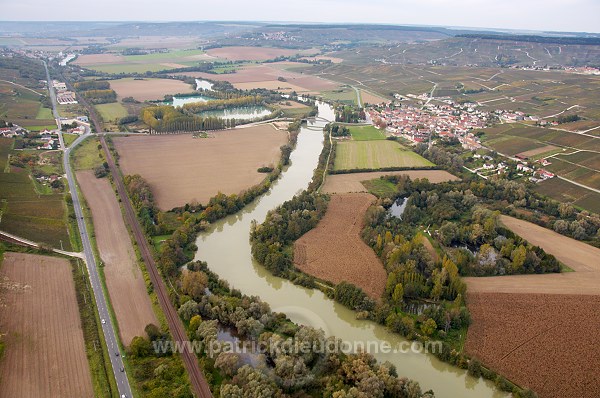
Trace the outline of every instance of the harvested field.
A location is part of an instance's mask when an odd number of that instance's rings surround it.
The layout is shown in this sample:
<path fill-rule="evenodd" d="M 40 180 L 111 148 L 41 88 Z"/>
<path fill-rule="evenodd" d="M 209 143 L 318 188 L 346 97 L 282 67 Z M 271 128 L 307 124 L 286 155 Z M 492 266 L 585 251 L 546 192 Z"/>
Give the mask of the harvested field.
<path fill-rule="evenodd" d="M 190 85 L 179 80 L 171 79 L 154 79 L 154 78 L 139 80 L 134 80 L 132 77 L 110 81 L 111 87 L 117 94 L 119 99 L 126 97 L 132 97 L 139 101 L 154 100 L 159 100 L 163 99 L 165 95 L 191 92 L 195 90 Z"/>
<path fill-rule="evenodd" d="M 600 249 L 591 246 L 584 243 L 526 221 L 502 215 L 500 219 L 505 226 L 532 244 L 540 247 L 554 256 L 560 261 L 575 271 L 558 274 L 530 275 L 517 275 L 483 278 L 465 278 L 470 293 L 537 293 L 560 294 L 587 295 L 591 294 L 600 295 Z"/>
<path fill-rule="evenodd" d="M 526 221 L 511 217 L 502 215 L 499 220 L 508 228 L 525 239 L 530 243 L 540 247 L 577 272 L 600 272 L 600 249 L 594 247 L 582 242 L 559 234 L 551 230 Z"/>
<path fill-rule="evenodd" d="M 372 249 L 361 239 L 360 234 L 363 227 L 363 218 L 367 209 L 376 198 L 369 194 L 359 193 L 357 194 L 348 194 L 332 195 L 326 214 L 316 227 L 297 240 L 294 246 L 294 262 L 297 268 L 311 275 L 337 284 L 343 281 L 351 283 L 363 289 L 371 298 L 379 300 L 384 290 L 387 278 L 384 267 Z"/>
<path fill-rule="evenodd" d="M 115 314 L 118 322 L 120 335 L 123 344 L 129 345 L 134 336 L 145 336 L 144 328 L 150 323 L 158 325 L 146 287 L 142 273 L 139 267 L 129 234 L 125 225 L 118 202 L 112 187 L 107 178 L 97 179 L 91 171 L 79 171 L 76 176 L 82 191 L 91 210 L 94 224 L 94 231 L 100 256 L 104 264 L 104 273 L 107 287 Z"/>
<path fill-rule="evenodd" d="M 518 155 L 524 158 L 533 157 L 547 152 L 551 152 L 556 150 L 560 148 L 550 145 L 548 145 L 543 147 L 519 153 Z"/>
<path fill-rule="evenodd" d="M 339 193 L 362 192 L 367 192 L 367 190 L 361 182 L 376 179 L 382 176 L 391 175 L 407 175 L 412 179 L 423 178 L 427 178 L 431 183 L 435 183 L 458 180 L 457 177 L 443 170 L 411 170 L 407 171 L 375 172 L 327 175 L 325 183 L 322 189 L 322 193 Z"/>
<path fill-rule="evenodd" d="M 468 288 L 468 305 L 473 321 L 468 332 L 466 347 L 468 353 L 479 358 L 486 364 L 519 384 L 533 389 L 543 398 L 595 397 L 600 395 L 600 388 L 597 382 L 597 370 L 600 365 L 600 351 L 589 348 L 597 344 L 597 331 L 600 327 L 600 318 L 597 310 L 600 304 L 600 250 L 529 222 L 501 215 L 501 222 L 517 234 L 543 249 L 575 271 L 558 274 L 508 276 L 483 278 L 465 278 Z"/>
<path fill-rule="evenodd" d="M 71 266 L 67 260 L 61 258 L 20 253 L 5 253 L 0 272 L 0 300 L 2 307 L 0 314 L 0 333 L 7 334 L 2 338 L 7 347 L 0 361 L 0 397 L 12 398 L 17 397 L 94 397 L 90 370 L 87 359 Z"/>
<path fill-rule="evenodd" d="M 85 54 L 79 56 L 73 63 L 81 66 L 85 66 L 103 64 L 116 64 L 121 63 L 127 61 L 123 55 L 113 54 Z"/>
<path fill-rule="evenodd" d="M 138 55 L 97 54 L 80 56 L 74 63 L 83 67 L 112 74 L 137 72 L 142 73 L 148 71 L 157 71 L 196 65 L 199 59 L 212 59 L 202 51 L 197 49 L 184 49 L 165 52 L 155 52 L 146 54 Z"/>
<path fill-rule="evenodd" d="M 364 90 L 360 90 L 360 94 L 362 102 L 368 104 L 381 104 L 379 103 L 390 101 L 384 97 L 374 94 L 371 93 Z"/>
<path fill-rule="evenodd" d="M 302 74 L 284 69 L 289 63 L 273 63 L 266 65 L 248 65 L 238 69 L 235 73 L 225 74 L 212 74 L 200 72 L 191 72 L 179 73 L 175 75 L 184 75 L 212 80 L 227 81 L 231 83 L 238 89 L 244 89 L 263 88 L 283 91 L 288 92 L 294 90 L 299 93 L 317 93 L 323 90 L 331 90 L 337 88 L 338 84 L 319 77 Z M 278 81 L 279 77 L 285 78 L 286 82 Z"/>
<path fill-rule="evenodd" d="M 598 384 L 598 370 L 600 366 L 600 350 L 596 349 L 600 327 L 600 296 L 570 295 L 470 293 L 468 295 L 468 305 L 472 320 L 467 337 L 466 352 L 520 385 L 529 387 L 538 393 L 540 398 L 569 398 L 596 397 L 600 396 L 600 384 Z"/>
<path fill-rule="evenodd" d="M 212 138 L 195 139 L 190 135 L 174 135 L 119 137 L 112 138 L 120 157 L 120 165 L 124 174 L 139 174 L 147 180 L 152 188 L 157 203 L 160 208 L 166 210 L 197 200 L 201 203 L 207 203 L 210 198 L 220 192 L 227 194 L 238 193 L 259 183 L 265 178 L 265 174 L 256 172 L 259 167 L 278 163 L 280 156 L 280 147 L 287 142 L 287 132 L 280 131 L 269 124 L 216 132 Z"/>
<path fill-rule="evenodd" d="M 289 56 L 294 55 L 300 52 L 299 50 L 286 49 L 263 47 L 232 46 L 228 47 L 215 48 L 207 50 L 208 54 L 214 57 L 235 61 L 240 61 L 244 60 L 253 61 L 258 61 L 270 59 L 273 59 L 280 56 Z"/>

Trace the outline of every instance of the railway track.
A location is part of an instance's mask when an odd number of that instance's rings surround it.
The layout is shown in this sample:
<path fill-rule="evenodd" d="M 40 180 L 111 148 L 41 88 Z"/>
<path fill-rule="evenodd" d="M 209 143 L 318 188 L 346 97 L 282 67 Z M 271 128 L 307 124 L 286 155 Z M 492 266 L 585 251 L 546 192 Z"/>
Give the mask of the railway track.
<path fill-rule="evenodd" d="M 189 340 L 186 334 L 182 323 L 175 309 L 172 304 L 165 284 L 159 272 L 155 261 L 145 236 L 137 219 L 136 214 L 130 201 L 122 178 L 109 149 L 104 136 L 100 134 L 100 142 L 105 152 L 108 165 L 119 195 L 121 199 L 125 212 L 125 220 L 130 226 L 157 295 L 161 307 L 164 313 L 174 341 L 179 343 L 183 350 L 180 354 L 182 358 L 190 379 L 193 392 L 197 397 L 204 398 L 208 398 L 212 396 L 209 386 L 199 366 L 196 354 L 191 351 L 189 345 L 181 344 Z"/>

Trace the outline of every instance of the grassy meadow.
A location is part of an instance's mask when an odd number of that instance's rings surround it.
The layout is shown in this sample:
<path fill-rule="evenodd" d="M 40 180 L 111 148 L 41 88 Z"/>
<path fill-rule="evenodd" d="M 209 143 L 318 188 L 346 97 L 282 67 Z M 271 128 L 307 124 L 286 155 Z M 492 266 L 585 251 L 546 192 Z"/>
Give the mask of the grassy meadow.
<path fill-rule="evenodd" d="M 336 155 L 334 163 L 334 170 L 371 169 L 376 169 L 392 167 L 409 167 L 413 168 L 434 166 L 431 162 L 411 151 L 406 149 L 395 141 L 383 140 L 377 140 L 373 141 L 349 141 L 337 143 L 336 150 Z"/>

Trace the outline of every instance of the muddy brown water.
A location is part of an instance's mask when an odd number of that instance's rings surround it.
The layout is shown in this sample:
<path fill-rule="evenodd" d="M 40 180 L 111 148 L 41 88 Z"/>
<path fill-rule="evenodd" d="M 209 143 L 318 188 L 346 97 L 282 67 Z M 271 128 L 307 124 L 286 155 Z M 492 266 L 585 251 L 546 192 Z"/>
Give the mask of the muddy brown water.
<path fill-rule="evenodd" d="M 213 224 L 211 228 L 200 235 L 197 240 L 198 251 L 195 259 L 206 261 L 210 269 L 245 294 L 258 296 L 275 311 L 284 313 L 294 322 L 324 329 L 326 335 L 332 335 L 357 347 L 368 347 L 370 352 L 381 362 L 388 361 L 396 366 L 399 375 L 418 381 L 423 391 L 432 389 L 438 398 L 456 398 L 507 397 L 508 395 L 496 390 L 491 382 L 475 379 L 462 370 L 438 360 L 434 355 L 410 351 L 410 343 L 396 334 L 389 331 L 383 326 L 370 321 L 355 319 L 355 312 L 328 298 L 322 292 L 295 285 L 287 280 L 274 276 L 252 258 L 249 236 L 252 221 L 263 222 L 268 211 L 288 200 L 308 186 L 322 149 L 323 137 L 321 129 L 326 123 L 319 121 L 303 127 L 299 135 L 297 145 L 291 156 L 291 165 L 267 193 L 238 213 Z M 319 104 L 319 117 L 332 120 L 334 111 L 326 104 Z"/>

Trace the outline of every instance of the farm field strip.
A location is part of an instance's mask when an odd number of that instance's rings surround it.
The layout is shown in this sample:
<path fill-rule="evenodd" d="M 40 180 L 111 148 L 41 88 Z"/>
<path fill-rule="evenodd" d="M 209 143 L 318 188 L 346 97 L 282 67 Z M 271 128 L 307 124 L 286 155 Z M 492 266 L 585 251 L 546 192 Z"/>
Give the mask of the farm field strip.
<path fill-rule="evenodd" d="M 171 79 L 143 78 L 145 79 L 124 78 L 110 81 L 110 87 L 117 93 L 119 100 L 129 96 L 139 101 L 154 100 L 162 100 L 165 95 L 171 95 L 179 93 L 187 93 L 195 91 L 192 86 L 179 80 Z"/>
<path fill-rule="evenodd" d="M 466 352 L 520 385 L 530 387 L 542 398 L 575 398 L 600 396 L 600 387 L 597 382 L 597 370 L 600 366 L 600 351 L 591 348 L 597 346 L 597 332 L 600 328 L 600 317 L 597 310 L 600 306 L 600 296 L 557 294 L 527 294 L 475 293 L 469 292 L 467 297 L 468 307 L 473 321 L 469 328 L 465 348 Z"/>
<path fill-rule="evenodd" d="M 600 319 L 596 310 L 600 303 L 600 249 L 594 247 L 526 221 L 501 215 L 501 223 L 532 244 L 540 247 L 574 270 L 568 273 L 535 275 L 517 275 L 481 278 L 465 278 L 468 287 L 467 302 L 473 321 L 467 336 L 466 351 L 519 384 L 533 388 L 541 397 L 556 398 L 575 398 L 600 394 L 600 388 L 593 382 L 595 369 L 600 365 L 600 353 L 588 348 L 596 343 L 593 330 L 600 328 Z M 564 345 L 563 336 L 569 336 L 569 343 Z"/>
<path fill-rule="evenodd" d="M 273 59 L 280 56 L 289 56 L 305 52 L 307 50 L 296 50 L 279 48 L 261 47 L 230 46 L 228 47 L 220 47 L 207 50 L 207 54 L 213 57 L 235 61 L 260 61 L 269 59 Z"/>
<path fill-rule="evenodd" d="M 130 236 L 124 223 L 119 204 L 110 183 L 106 178 L 97 179 L 91 171 L 79 171 L 76 176 L 83 194 L 91 210 L 97 247 L 104 266 L 103 270 L 109 295 L 118 323 L 121 340 L 126 347 L 135 336 L 145 336 L 144 328 L 150 323 L 158 325 L 158 321 L 153 311 L 152 305 L 141 270 L 140 270 Z"/>
<path fill-rule="evenodd" d="M 339 86 L 338 84 L 320 77 L 302 74 L 296 72 L 292 70 L 286 69 L 292 63 L 271 63 L 269 64 L 252 64 L 240 66 L 234 73 L 216 74 L 200 72 L 193 72 L 177 73 L 174 75 L 183 75 L 210 80 L 227 81 L 239 89 L 265 88 L 287 92 L 294 90 L 299 93 L 311 93 L 316 94 L 325 90 L 332 90 Z M 282 77 L 285 81 L 278 80 Z"/>
<path fill-rule="evenodd" d="M 67 260 L 61 258 L 20 253 L 5 253 L 3 262 L 0 267 L 1 282 L 0 295 L 4 307 L 0 313 L 0 327 L 6 346 L 5 352 L 0 360 L 0 397 L 22 397 L 27 398 L 68 396 L 79 397 L 94 397 L 90 370 L 87 359 L 71 266 Z"/>
<path fill-rule="evenodd" d="M 217 132 L 210 138 L 194 138 L 190 135 L 173 135 L 122 137 L 114 137 L 113 142 L 120 156 L 120 165 L 124 175 L 140 174 L 151 186 L 157 205 L 164 211 L 196 200 L 201 203 L 207 203 L 209 199 L 219 192 L 226 194 L 237 194 L 261 182 L 265 175 L 256 171 L 260 167 L 275 164 L 279 161 L 281 146 L 287 142 L 287 133 L 274 129 L 270 124 L 262 125 Z"/>
<path fill-rule="evenodd" d="M 70 239 L 65 221 L 66 208 L 62 194 L 57 193 L 45 195 L 37 193 L 33 182 L 27 170 L 13 167 L 9 167 L 9 172 L 0 172 L 0 197 L 3 201 L 0 212 L 0 229 L 5 231 L 34 241 L 47 243 L 59 249 L 62 245 L 65 250 L 70 250 Z M 6 138 L 0 138 L 0 152 L 2 156 L 1 170 L 5 170 L 8 159 L 8 155 L 12 150 L 12 139 Z"/>
<path fill-rule="evenodd" d="M 385 140 L 383 141 L 350 141 L 337 143 L 334 170 L 369 169 L 375 169 L 389 167 L 424 167 L 433 166 L 433 164 L 419 155 L 411 151 L 406 149 L 396 142 Z"/>
<path fill-rule="evenodd" d="M 204 53 L 200 50 L 178 50 L 161 53 L 163 52 L 140 55 L 99 54 L 86 54 L 78 57 L 74 64 L 86 68 L 107 73 L 131 73 L 136 72 L 143 73 L 149 70 L 153 72 L 196 65 L 200 60 L 211 60 L 212 58 Z"/>
<path fill-rule="evenodd" d="M 412 180 L 426 178 L 432 183 L 437 183 L 441 182 L 458 180 L 457 177 L 443 170 L 408 170 L 406 171 L 374 172 L 339 174 L 328 175 L 322 188 L 322 192 L 330 194 L 337 193 L 367 192 L 367 190 L 361 182 L 376 179 L 388 175 L 408 175 Z"/>
<path fill-rule="evenodd" d="M 375 199 L 373 195 L 362 193 L 357 194 L 348 194 L 332 195 L 325 215 L 315 228 L 304 235 L 294 243 L 294 262 L 297 268 L 311 275 L 337 284 L 343 281 L 351 283 L 361 288 L 373 299 L 379 300 L 384 291 L 387 275 L 383 265 L 374 252 L 360 237 L 365 212 Z"/>

